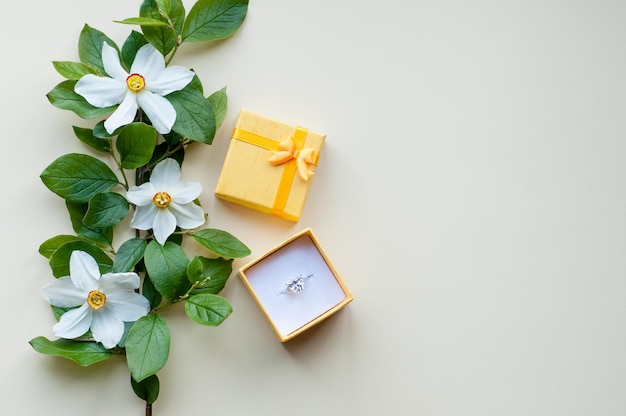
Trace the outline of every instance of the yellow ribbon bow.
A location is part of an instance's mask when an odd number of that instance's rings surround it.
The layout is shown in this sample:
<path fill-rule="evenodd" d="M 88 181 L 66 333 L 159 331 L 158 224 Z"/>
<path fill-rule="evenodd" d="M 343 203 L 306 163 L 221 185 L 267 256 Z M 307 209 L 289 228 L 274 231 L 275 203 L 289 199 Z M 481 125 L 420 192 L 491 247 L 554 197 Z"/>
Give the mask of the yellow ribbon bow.
<path fill-rule="evenodd" d="M 291 137 L 279 143 L 280 151 L 272 151 L 272 154 L 268 160 L 269 163 L 275 166 L 280 165 L 294 159 L 296 160 L 298 173 L 302 180 L 306 181 L 315 173 L 309 167 L 309 165 L 316 165 L 316 156 L 314 148 L 309 148 L 297 149 L 292 137 Z"/>

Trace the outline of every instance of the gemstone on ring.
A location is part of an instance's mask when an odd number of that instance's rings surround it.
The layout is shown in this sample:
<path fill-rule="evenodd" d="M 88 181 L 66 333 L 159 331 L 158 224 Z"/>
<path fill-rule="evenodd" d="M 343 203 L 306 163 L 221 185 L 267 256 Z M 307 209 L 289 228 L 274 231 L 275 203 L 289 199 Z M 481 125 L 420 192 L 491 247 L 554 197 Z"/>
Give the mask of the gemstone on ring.
<path fill-rule="evenodd" d="M 299 293 L 303 292 L 306 281 L 304 277 L 301 276 L 303 275 L 298 275 L 286 283 L 286 287 L 285 291 L 291 293 Z"/>
<path fill-rule="evenodd" d="M 313 274 L 309 274 L 308 276 L 304 276 L 300 274 L 291 279 L 285 283 L 285 289 L 279 294 L 285 294 L 289 293 L 298 294 L 303 292 L 305 287 L 306 282 L 309 278 L 313 277 Z"/>

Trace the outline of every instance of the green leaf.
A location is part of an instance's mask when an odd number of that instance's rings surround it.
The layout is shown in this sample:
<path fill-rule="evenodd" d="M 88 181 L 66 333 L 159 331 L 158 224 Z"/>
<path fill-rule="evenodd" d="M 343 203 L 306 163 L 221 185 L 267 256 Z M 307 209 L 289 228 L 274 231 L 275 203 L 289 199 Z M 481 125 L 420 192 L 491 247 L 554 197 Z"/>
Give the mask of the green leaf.
<path fill-rule="evenodd" d="M 188 279 L 193 283 L 200 281 L 208 277 L 211 278 L 203 285 L 198 287 L 192 291 L 193 294 L 208 293 L 217 294 L 223 289 L 232 272 L 233 259 L 215 258 L 215 259 L 196 256 L 192 262 L 197 262 L 193 268 L 188 267 Z"/>
<path fill-rule="evenodd" d="M 189 263 L 187 267 L 187 271 L 186 272 L 188 280 L 193 284 L 198 282 L 202 280 L 203 265 L 201 260 L 199 256 L 195 256 Z"/>
<path fill-rule="evenodd" d="M 160 13 L 160 14 L 165 15 L 169 15 L 169 14 L 171 10 L 171 1 L 169 0 L 156 0 L 157 2 L 157 7 Z"/>
<path fill-rule="evenodd" d="M 86 119 L 90 119 L 103 116 L 113 111 L 114 106 L 103 108 L 94 107 L 90 104 L 81 96 L 74 91 L 74 87 L 77 81 L 73 80 L 67 80 L 60 83 L 46 95 L 51 104 L 58 108 L 72 111 L 82 118 Z"/>
<path fill-rule="evenodd" d="M 242 24 L 246 16 L 248 5 L 248 0 L 199 0 L 194 5 L 190 11 L 185 23 L 183 31 L 183 41 L 192 42 L 199 42 L 216 40 L 225 38 L 230 36 L 236 32 Z"/>
<path fill-rule="evenodd" d="M 151 18 L 139 17 L 132 18 L 128 18 L 120 21 L 114 21 L 114 22 L 123 24 L 136 25 L 140 25 L 149 27 L 156 26 L 163 26 L 167 27 L 168 26 L 167 22 Z"/>
<path fill-rule="evenodd" d="M 127 124 L 121 129 L 116 143 L 116 147 L 120 155 L 122 167 L 126 169 L 134 169 L 144 165 L 150 161 L 157 142 L 157 132 L 153 127 L 141 122 Z"/>
<path fill-rule="evenodd" d="M 161 294 L 157 291 L 152 282 L 149 278 L 143 279 L 142 290 L 142 294 L 149 300 L 151 308 L 155 308 L 161 304 L 163 298 Z"/>
<path fill-rule="evenodd" d="M 52 305 L 50 305 L 51 308 L 53 312 L 55 318 L 58 322 L 61 318 L 61 316 L 71 309 L 75 309 L 75 307 L 60 307 Z M 81 336 L 81 338 L 87 335 L 91 336 L 91 331 L 88 331 L 87 333 Z"/>
<path fill-rule="evenodd" d="M 166 143 L 169 148 L 173 148 L 176 145 L 182 141 L 183 137 L 177 133 L 173 131 L 169 131 L 171 132 L 162 135 Z"/>
<path fill-rule="evenodd" d="M 216 229 L 204 229 L 193 233 L 194 239 L 203 246 L 215 253 L 226 258 L 238 258 L 247 256 L 251 253 L 248 247 L 231 234 L 225 231 Z"/>
<path fill-rule="evenodd" d="M 203 86 L 201 81 L 197 74 L 195 74 L 190 82 L 185 88 L 193 88 L 199 91 L 203 94 L 204 94 L 203 90 Z"/>
<path fill-rule="evenodd" d="M 182 248 L 178 245 L 168 241 L 162 246 L 156 240 L 152 240 L 148 245 L 145 251 L 144 260 L 147 272 L 155 287 L 163 296 L 171 302 L 176 300 L 187 292 L 191 285 L 187 278 L 186 271 L 189 260 Z"/>
<path fill-rule="evenodd" d="M 131 238 L 122 244 L 117 251 L 113 265 L 112 272 L 118 273 L 121 272 L 131 272 L 135 266 L 143 257 L 147 244 L 145 240 L 141 238 Z"/>
<path fill-rule="evenodd" d="M 159 380 L 156 374 L 146 378 L 140 382 L 136 382 L 131 376 L 131 385 L 136 395 L 142 400 L 149 404 L 154 403 L 157 399 L 159 394 L 160 386 Z"/>
<path fill-rule="evenodd" d="M 83 128 L 75 126 L 73 126 L 74 133 L 79 140 L 93 149 L 100 152 L 107 153 L 111 150 L 111 139 L 103 139 L 95 136 L 92 129 Z"/>
<path fill-rule="evenodd" d="M 104 33 L 85 24 L 80 34 L 79 39 L 78 51 L 81 62 L 91 67 L 96 68 L 100 71 L 101 75 L 107 73 L 102 62 L 102 52 L 104 41 L 117 50 L 118 50 L 116 44 L 107 36 Z"/>
<path fill-rule="evenodd" d="M 71 153 L 60 157 L 50 164 L 43 172 L 40 176 L 44 184 L 54 193 L 67 200 L 78 202 L 87 202 L 95 195 L 101 192 L 106 192 L 110 190 L 119 183 L 117 177 L 105 163 L 91 156 L 81 154 Z"/>
<path fill-rule="evenodd" d="M 98 264 L 100 272 L 104 274 L 110 271 L 113 263 L 110 257 L 94 244 L 84 241 L 73 241 L 62 245 L 50 256 L 49 263 L 52 270 L 53 276 L 57 278 L 70 275 L 69 263 L 71 254 L 74 251 L 82 251 L 92 256 Z"/>
<path fill-rule="evenodd" d="M 165 56 L 175 48 L 178 41 L 178 37 L 182 31 L 185 17 L 185 10 L 181 0 L 171 0 L 168 14 L 167 15 L 172 22 L 173 27 L 149 26 L 143 25 L 141 28 L 147 40 L 158 50 Z M 145 0 L 140 7 L 140 17 L 162 21 L 167 23 L 167 18 L 161 15 L 159 9 L 159 5 L 156 0 Z"/>
<path fill-rule="evenodd" d="M 95 125 L 93 130 L 93 134 L 96 138 L 103 139 L 110 139 L 114 136 L 116 132 L 114 130 L 113 134 L 109 134 L 104 126 L 104 124 L 106 120 L 101 120 Z"/>
<path fill-rule="evenodd" d="M 83 219 L 83 224 L 92 228 L 106 228 L 114 226 L 124 219 L 128 213 L 130 206 L 127 200 L 120 194 L 112 192 L 105 192 L 94 195 L 90 200 L 87 211 Z"/>
<path fill-rule="evenodd" d="M 172 150 L 166 142 L 162 142 L 157 145 L 152 159 L 149 164 L 155 164 L 164 159 L 167 153 L 167 158 L 171 158 L 175 160 L 182 166 L 184 160 L 185 154 L 185 147 L 181 146 L 173 153 L 168 152 Z M 145 176 L 144 178 L 146 181 L 147 179 Z"/>
<path fill-rule="evenodd" d="M 121 54 L 121 59 L 127 69 L 131 67 L 136 55 L 137 51 L 148 42 L 142 34 L 138 32 L 133 30 L 129 35 L 125 41 L 122 47 Z"/>
<path fill-rule="evenodd" d="M 88 204 L 84 203 L 78 203 L 70 201 L 66 201 L 66 205 L 70 218 L 72 226 L 77 235 L 84 238 L 99 244 L 110 245 L 113 240 L 113 228 L 103 228 L 101 229 L 88 227 L 83 223 L 83 219 L 87 212 L 88 208 Z"/>
<path fill-rule="evenodd" d="M 155 313 L 151 313 L 137 320 L 130 330 L 126 342 L 126 348 L 127 362 L 132 376 L 135 381 L 139 382 L 157 373 L 166 364 L 169 354 L 171 334 L 166 323 L 160 316 Z"/>
<path fill-rule="evenodd" d="M 206 293 L 192 296 L 185 301 L 185 310 L 188 316 L 196 323 L 209 326 L 218 326 L 232 313 L 233 309 L 229 302 L 224 298 L 218 295 Z"/>
<path fill-rule="evenodd" d="M 225 117 L 227 110 L 227 101 L 226 86 L 220 90 L 215 92 L 208 97 L 208 101 L 211 106 L 215 117 L 216 129 L 220 127 Z"/>
<path fill-rule="evenodd" d="M 118 343 L 117 345 L 121 348 L 125 348 L 126 338 L 127 340 L 128 333 L 134 322 L 123 322 L 124 326 L 124 331 L 122 337 Z"/>
<path fill-rule="evenodd" d="M 32 339 L 29 343 L 33 348 L 37 352 L 48 355 L 59 356 L 69 359 L 84 367 L 103 361 L 111 357 L 112 353 L 99 343 L 93 342 L 76 341 L 64 339 L 60 339 L 53 341 L 41 336 Z"/>
<path fill-rule="evenodd" d="M 72 235 L 57 235 L 57 236 L 50 238 L 40 245 L 39 250 L 38 250 L 41 255 L 49 259 L 52 254 L 61 246 L 66 243 L 74 241 L 85 241 L 79 237 Z"/>
<path fill-rule="evenodd" d="M 172 129 L 179 134 L 192 140 L 202 142 L 206 144 L 211 144 L 215 135 L 216 127 L 216 120 L 211 106 L 202 93 L 195 88 L 188 86 L 182 90 L 176 91 L 166 96 L 176 111 L 177 117 Z"/>
<path fill-rule="evenodd" d="M 85 64 L 77 62 L 65 61 L 52 61 L 53 65 L 57 72 L 64 77 L 69 80 L 78 80 L 85 75 L 90 74 L 98 74 L 98 71 Z"/>

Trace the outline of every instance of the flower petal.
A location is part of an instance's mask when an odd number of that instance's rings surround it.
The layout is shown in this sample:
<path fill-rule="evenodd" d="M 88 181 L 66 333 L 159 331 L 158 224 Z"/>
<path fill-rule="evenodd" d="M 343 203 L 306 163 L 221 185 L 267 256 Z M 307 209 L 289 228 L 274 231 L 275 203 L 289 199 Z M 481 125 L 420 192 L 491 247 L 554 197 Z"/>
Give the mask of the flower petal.
<path fill-rule="evenodd" d="M 161 96 L 144 89 L 140 92 L 136 94 L 138 104 L 142 108 L 156 130 L 161 134 L 169 133 L 176 119 L 176 111 L 170 102 L 165 98 Z"/>
<path fill-rule="evenodd" d="M 128 190 L 127 195 L 127 199 L 132 203 L 138 206 L 143 206 L 153 204 L 153 200 L 154 196 L 158 191 L 156 190 L 151 182 L 146 182 L 139 186 L 133 186 Z"/>
<path fill-rule="evenodd" d="M 149 301 L 143 296 L 137 293 L 128 291 L 116 292 L 107 296 L 107 307 L 110 307 L 110 312 L 115 319 L 126 322 L 133 322 L 149 313 L 150 307 Z"/>
<path fill-rule="evenodd" d="M 118 128 L 131 123 L 135 118 L 137 111 L 137 94 L 127 89 L 126 92 L 125 97 L 119 106 L 104 123 L 104 125 L 108 133 L 111 134 Z"/>
<path fill-rule="evenodd" d="M 88 292 L 97 288 L 100 277 L 101 276 L 97 262 L 93 257 L 85 252 L 76 250 L 71 253 L 69 262 L 70 276 L 73 284 L 78 288 L 84 291 Z"/>
<path fill-rule="evenodd" d="M 140 278 L 136 273 L 130 272 L 125 272 L 123 273 L 109 273 L 103 274 L 100 280 L 99 288 L 107 297 L 107 301 L 110 294 L 121 291 L 130 291 L 139 288 L 140 284 Z"/>
<path fill-rule="evenodd" d="M 153 229 L 154 235 L 157 241 L 162 245 L 166 242 L 167 238 L 175 231 L 176 227 L 176 218 L 173 213 L 170 212 L 168 208 L 161 209 L 157 208 L 157 211 L 154 220 L 153 225 Z"/>
<path fill-rule="evenodd" d="M 69 276 L 65 276 L 54 281 L 43 289 L 43 297 L 52 305 L 65 308 L 79 306 L 83 304 L 87 298 L 88 292 L 76 287 Z"/>
<path fill-rule="evenodd" d="M 151 91 L 159 95 L 163 96 L 175 91 L 181 90 L 189 84 L 195 75 L 191 70 L 181 66 L 169 66 L 162 71 L 157 79 L 152 80 L 147 84 L 146 88 Z"/>
<path fill-rule="evenodd" d="M 148 43 L 138 50 L 131 68 L 131 73 L 136 73 L 142 75 L 148 84 L 153 80 L 158 79 L 158 78 L 165 67 L 165 61 L 163 55 L 153 46 Z"/>
<path fill-rule="evenodd" d="M 149 182 L 153 184 L 155 191 L 163 191 L 168 192 L 180 181 L 181 175 L 181 171 L 179 163 L 176 160 L 169 158 L 158 163 L 153 170 Z"/>
<path fill-rule="evenodd" d="M 113 313 L 107 308 L 103 308 L 97 311 L 94 311 L 91 326 L 92 334 L 95 340 L 101 342 L 104 346 L 104 347 L 109 349 L 115 347 L 122 338 L 124 331 L 124 324 L 115 318 Z"/>
<path fill-rule="evenodd" d="M 192 229 L 202 225 L 205 221 L 204 212 L 201 207 L 192 202 L 185 204 L 178 204 L 172 201 L 168 207 L 168 208 L 173 215 L 175 216 L 177 225 L 184 229 Z"/>
<path fill-rule="evenodd" d="M 87 74 L 80 78 L 74 87 L 74 91 L 81 96 L 90 104 L 99 108 L 103 108 L 119 104 L 123 99 L 128 89 L 126 83 L 112 78 L 105 77 L 101 77 L 91 74 Z"/>
<path fill-rule="evenodd" d="M 184 182 L 180 181 L 170 188 L 168 192 L 173 202 L 180 204 L 185 204 L 191 202 L 197 198 L 201 194 L 202 190 L 202 186 L 200 183 L 190 182 Z"/>
<path fill-rule="evenodd" d="M 53 333 L 57 336 L 64 338 L 70 339 L 78 337 L 84 334 L 88 331 L 92 321 L 92 314 L 93 310 L 85 303 L 79 308 L 70 310 L 62 315 L 59 322 L 53 326 Z"/>
<path fill-rule="evenodd" d="M 136 209 L 130 224 L 131 227 L 136 229 L 143 230 L 148 230 L 152 228 L 156 214 L 159 209 L 155 205 L 151 203 L 150 205 L 136 207 Z"/>
<path fill-rule="evenodd" d="M 122 68 L 117 50 L 109 45 L 109 44 L 103 41 L 102 56 L 102 60 L 104 68 L 107 74 L 112 78 L 125 83 L 127 78 L 129 74 Z"/>

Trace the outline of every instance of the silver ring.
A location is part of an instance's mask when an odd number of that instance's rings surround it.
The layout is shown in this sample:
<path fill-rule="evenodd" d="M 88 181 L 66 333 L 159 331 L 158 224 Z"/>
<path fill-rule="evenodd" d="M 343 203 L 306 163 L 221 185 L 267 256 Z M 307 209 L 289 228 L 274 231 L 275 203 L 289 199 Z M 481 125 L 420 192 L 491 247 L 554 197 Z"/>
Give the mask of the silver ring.
<path fill-rule="evenodd" d="M 302 276 L 301 274 L 292 278 L 285 283 L 285 289 L 279 293 L 284 294 L 290 293 L 295 294 L 302 293 L 304 291 L 306 282 L 309 278 L 313 276 L 313 274 L 306 276 Z"/>

